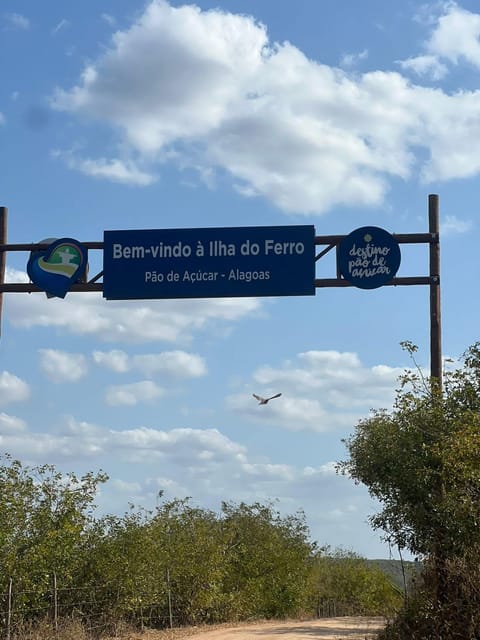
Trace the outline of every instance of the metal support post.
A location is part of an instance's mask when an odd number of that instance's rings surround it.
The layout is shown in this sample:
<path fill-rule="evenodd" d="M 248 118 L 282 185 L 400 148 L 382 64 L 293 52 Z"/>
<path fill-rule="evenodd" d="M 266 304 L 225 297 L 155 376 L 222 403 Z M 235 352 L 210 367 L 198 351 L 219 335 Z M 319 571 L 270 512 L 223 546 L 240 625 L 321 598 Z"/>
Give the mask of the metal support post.
<path fill-rule="evenodd" d="M 428 199 L 429 219 L 429 231 L 433 238 L 429 246 L 429 250 L 430 258 L 429 262 L 430 276 L 431 281 L 430 286 L 430 350 L 431 376 L 432 380 L 436 380 L 439 387 L 441 388 L 442 382 L 442 354 L 441 331 L 440 277 L 440 251 L 439 228 L 439 199 L 437 194 L 430 194 Z"/>

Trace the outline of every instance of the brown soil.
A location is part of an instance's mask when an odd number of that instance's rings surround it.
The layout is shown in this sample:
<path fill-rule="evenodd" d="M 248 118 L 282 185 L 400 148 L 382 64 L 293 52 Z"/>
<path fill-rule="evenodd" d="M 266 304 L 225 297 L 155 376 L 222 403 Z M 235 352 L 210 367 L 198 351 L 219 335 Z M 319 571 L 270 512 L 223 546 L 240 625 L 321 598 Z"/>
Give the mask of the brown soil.
<path fill-rule="evenodd" d="M 130 635 L 127 640 L 174 640 L 189 637 L 195 640 L 308 640 L 319 639 L 324 640 L 363 640 L 377 637 L 376 633 L 385 626 L 385 620 L 381 618 L 343 617 L 304 621 L 272 622 L 273 621 L 234 625 L 221 625 L 211 628 L 203 627 L 180 629 L 169 631 L 147 631 L 140 634 Z"/>

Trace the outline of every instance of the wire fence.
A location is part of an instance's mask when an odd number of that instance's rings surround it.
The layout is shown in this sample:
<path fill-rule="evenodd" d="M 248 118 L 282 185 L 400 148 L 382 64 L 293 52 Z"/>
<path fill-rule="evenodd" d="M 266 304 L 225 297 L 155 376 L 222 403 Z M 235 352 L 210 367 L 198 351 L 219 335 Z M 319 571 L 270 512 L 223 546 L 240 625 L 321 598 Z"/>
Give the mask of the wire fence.
<path fill-rule="evenodd" d="M 42 592 L 31 590 L 15 590 L 14 582 L 10 578 L 6 592 L 0 594 L 0 639 L 5 640 L 14 640 L 31 636 L 30 630 L 36 626 L 40 626 L 47 632 L 47 626 L 50 632 L 46 637 L 59 637 L 60 630 L 68 623 L 76 622 L 88 636 L 97 637 L 106 633 L 116 635 L 119 627 L 132 626 L 143 631 L 145 627 L 158 628 L 171 628 L 182 625 L 182 621 L 173 611 L 170 590 L 165 593 L 152 594 L 151 590 L 147 593 L 139 589 L 116 588 L 114 591 L 107 583 L 86 587 L 62 587 L 57 584 L 57 576 L 53 574 L 50 587 Z"/>
<path fill-rule="evenodd" d="M 57 576 L 53 572 L 50 586 L 42 591 L 36 590 L 16 590 L 14 581 L 10 579 L 6 591 L 0 594 L 0 640 L 27 640 L 41 638 L 49 638 L 82 637 L 97 638 L 103 635 L 115 636 L 127 628 L 134 628 L 142 631 L 147 628 L 165 629 L 184 626 L 189 623 L 182 614 L 177 614 L 170 587 L 169 574 L 157 593 L 143 591 L 139 588 L 113 587 L 107 584 L 98 584 L 86 587 L 63 587 L 57 583 Z M 315 615 L 319 618 L 360 615 L 364 613 L 356 603 L 319 598 L 316 607 Z M 71 632 L 77 626 L 79 633 Z"/>

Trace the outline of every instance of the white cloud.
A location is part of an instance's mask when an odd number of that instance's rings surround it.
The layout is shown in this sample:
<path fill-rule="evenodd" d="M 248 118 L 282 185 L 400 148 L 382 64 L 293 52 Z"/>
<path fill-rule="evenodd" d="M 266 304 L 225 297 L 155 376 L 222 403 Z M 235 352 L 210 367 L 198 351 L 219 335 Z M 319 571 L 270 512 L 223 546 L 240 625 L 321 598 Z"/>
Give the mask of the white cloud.
<path fill-rule="evenodd" d="M 81 84 L 69 92 L 58 90 L 54 104 L 59 108 L 85 111 L 95 117 L 103 117 L 105 107 L 110 110 L 112 121 L 124 129 L 133 144 L 144 151 L 155 151 L 176 137 L 197 135 L 209 131 L 225 113 L 231 100 L 241 95 L 240 79 L 250 76 L 261 63 L 266 42 L 265 30 L 248 18 L 218 11 L 202 12 L 195 6 L 171 7 L 166 2 L 154 0 L 147 5 L 144 13 L 130 29 L 113 35 L 110 49 L 98 63 L 85 68 Z"/>
<path fill-rule="evenodd" d="M 30 23 L 29 19 L 25 16 L 21 14 L 17 13 L 5 13 L 5 19 L 10 27 L 21 30 L 26 30 L 30 29 Z"/>
<path fill-rule="evenodd" d="M 95 363 L 106 368 L 119 373 L 127 372 L 130 368 L 128 354 L 121 350 L 111 350 L 107 352 L 99 351 L 94 351 L 92 355 Z"/>
<path fill-rule="evenodd" d="M 108 120 L 122 131 L 131 145 L 140 153 L 157 153 L 177 141 L 194 142 L 211 164 L 224 167 L 251 192 L 269 197 L 283 208 L 302 212 L 321 211 L 335 203 L 345 203 L 353 199 L 360 204 L 379 204 L 386 191 L 385 174 L 407 176 L 411 159 L 405 148 L 396 148 L 391 139 L 399 140 L 406 124 L 396 118 L 408 120 L 407 111 L 386 108 L 381 110 L 385 126 L 394 138 L 377 134 L 378 114 L 368 115 L 376 98 L 370 86 L 359 87 L 340 72 L 307 60 L 299 50 L 288 44 L 269 47 L 265 29 L 249 18 L 216 11 L 202 12 L 194 7 L 172 8 L 166 2 L 149 3 L 144 14 L 129 30 L 115 33 L 109 52 L 85 69 L 80 84 L 69 91 L 57 90 L 54 107 Z M 381 95 L 398 105 L 400 96 L 394 94 L 398 83 L 394 77 L 391 86 Z M 138 74 L 139 65 L 145 73 Z"/>
<path fill-rule="evenodd" d="M 470 140 L 476 136 L 480 95 L 479 90 L 450 95 L 410 83 L 398 73 L 373 71 L 356 77 L 309 59 L 290 43 L 270 43 L 264 26 L 247 17 L 214 10 L 203 12 L 196 6 L 171 7 L 165 0 L 151 0 L 138 20 L 127 29 L 115 33 L 106 52 L 86 67 L 77 85 L 69 90 L 57 89 L 51 104 L 56 108 L 106 122 L 119 133 L 122 145 L 152 167 L 159 157 L 177 161 L 180 167 L 222 168 L 230 174 L 236 189 L 245 195 L 266 197 L 283 210 L 301 213 L 321 213 L 336 205 L 375 206 L 383 204 L 391 177 L 406 179 L 419 175 L 428 181 L 470 176 L 480 172 L 480 161 Z M 424 55 L 400 63 L 418 73 L 432 73 L 438 77 L 445 71 L 440 56 L 453 62 L 461 57 L 477 63 L 477 25 L 480 15 L 471 14 L 450 3 L 437 23 Z M 91 165 L 78 163 L 77 169 L 139 184 L 149 183 L 153 173 L 108 161 L 89 161 Z"/>
<path fill-rule="evenodd" d="M 65 19 L 61 19 L 51 31 L 51 35 L 55 35 L 60 31 L 69 27 L 70 25 L 69 21 Z"/>
<path fill-rule="evenodd" d="M 25 421 L 17 417 L 9 415 L 1 411 L 0 416 L 0 434 L 16 433 L 21 432 L 26 430 L 26 425 Z"/>
<path fill-rule="evenodd" d="M 158 373 L 179 378 L 200 377 L 206 375 L 207 371 L 205 360 L 199 355 L 178 350 L 155 354 L 135 355 L 132 359 L 133 366 L 145 374 L 150 375 Z"/>
<path fill-rule="evenodd" d="M 153 183 L 157 179 L 152 175 L 142 171 L 135 166 L 132 162 L 125 163 L 119 159 L 107 160 L 102 158 L 97 160 L 86 159 L 77 163 L 76 167 L 80 172 L 93 177 L 104 178 L 115 182 L 137 186 L 147 186 Z"/>
<path fill-rule="evenodd" d="M 152 381 L 148 380 L 139 381 L 139 382 L 122 385 L 113 385 L 108 387 L 105 394 L 106 403 L 112 406 L 134 406 L 140 403 L 146 403 L 154 402 L 164 394 L 164 389 Z"/>
<path fill-rule="evenodd" d="M 17 270 L 7 266 L 5 276 L 5 281 L 11 283 L 15 282 L 22 283 L 29 283 L 29 278 L 26 272 Z"/>
<path fill-rule="evenodd" d="M 421 55 L 397 62 L 403 68 L 401 69 L 410 70 L 420 76 L 429 76 L 432 80 L 436 81 L 440 80 L 446 76 L 448 72 L 447 66 L 440 61 L 437 56 L 431 55 Z"/>
<path fill-rule="evenodd" d="M 471 12 L 458 6 L 456 2 L 448 2 L 444 15 L 439 17 L 438 22 L 426 45 L 427 51 L 437 56 L 456 64 L 463 60 L 475 66 L 480 67 L 480 14 Z"/>
<path fill-rule="evenodd" d="M 480 91 L 457 93 L 449 97 L 441 92 L 425 90 L 424 116 L 425 128 L 423 134 L 425 139 L 430 138 L 429 144 L 431 156 L 430 161 L 422 167 L 422 177 L 426 182 L 471 177 L 480 173 L 480 157 L 474 150 L 475 146 L 472 142 L 480 137 L 480 121 L 478 115 L 480 104 Z"/>
<path fill-rule="evenodd" d="M 69 152 L 64 152 L 56 150 L 52 152 L 53 157 L 58 157 L 64 160 L 70 168 L 91 177 L 105 179 L 113 182 L 135 186 L 147 186 L 156 181 L 155 176 L 138 168 L 133 161 L 125 161 L 118 159 L 107 159 L 103 158 L 93 159 L 83 159 L 76 156 Z"/>
<path fill-rule="evenodd" d="M 278 500 L 278 509 L 291 514 L 301 507 L 305 510 L 314 537 L 320 542 L 351 547 L 351 528 L 355 527 L 356 551 L 371 554 L 372 538 L 368 525 L 362 523 L 375 508 L 365 489 L 356 486 L 345 478 L 336 475 L 333 462 L 315 466 L 298 467 L 264 458 L 259 460 L 243 445 L 231 439 L 216 429 L 201 429 L 179 428 L 166 430 L 144 427 L 135 427 L 122 431 L 80 421 L 69 417 L 56 433 L 38 432 L 8 433 L 0 438 L 2 448 L 11 452 L 15 456 L 41 462 L 46 459 L 62 464 L 83 461 L 90 468 L 100 465 L 112 477 L 96 500 L 104 511 L 122 513 L 133 497 L 136 503 L 149 507 L 155 505 L 159 490 L 165 490 L 165 499 L 191 497 L 203 507 L 218 509 L 222 500 L 238 502 L 242 500 L 249 502 Z M 120 463 L 114 471 L 113 458 Z M 131 478 L 132 468 L 135 473 L 135 483 Z M 377 555 L 379 544 L 373 543 Z"/>
<path fill-rule="evenodd" d="M 30 394 L 30 388 L 28 384 L 17 376 L 6 371 L 2 371 L 0 374 L 0 407 L 12 402 L 20 402 L 26 400 Z"/>
<path fill-rule="evenodd" d="M 306 430 L 324 432 L 352 427 L 361 418 L 367 416 L 372 408 L 391 406 L 398 378 L 404 369 L 379 365 L 365 368 L 355 353 L 328 351 L 309 351 L 298 355 L 296 361 L 286 361 L 278 368 L 267 366 L 261 367 L 253 373 L 251 388 L 265 397 L 281 391 L 282 397 L 264 406 L 258 406 L 249 394 L 241 393 L 227 397 L 227 406 L 253 421 L 266 423 L 294 431 Z"/>
<path fill-rule="evenodd" d="M 341 63 L 340 63 L 342 67 L 351 67 L 355 66 L 360 62 L 368 58 L 368 51 L 369 50 L 365 49 L 360 52 L 354 53 L 347 53 L 343 54 L 341 59 Z"/>
<path fill-rule="evenodd" d="M 56 383 L 69 382 L 76 382 L 86 375 L 88 369 L 85 356 L 81 354 L 69 353 L 52 349 L 39 349 L 40 359 L 40 365 L 43 371 L 45 372 L 49 379 Z"/>
<path fill-rule="evenodd" d="M 107 13 L 102 13 L 101 18 L 104 22 L 105 22 L 110 26 L 115 26 L 116 22 L 116 19 L 111 15 Z"/>
<path fill-rule="evenodd" d="M 0 112 L 0 126 L 4 125 L 6 123 L 6 119 L 3 113 Z"/>
<path fill-rule="evenodd" d="M 460 219 L 456 216 L 452 215 L 447 215 L 441 223 L 441 231 L 442 235 L 448 235 L 461 233 L 465 233 L 470 230 L 471 230 L 473 225 L 471 220 L 464 220 Z"/>
<path fill-rule="evenodd" d="M 119 430 L 77 420 L 70 416 L 65 418 L 65 422 L 56 433 L 37 433 L 29 432 L 24 436 L 23 445 L 19 453 L 35 459 L 36 441 L 42 442 L 41 452 L 49 451 L 51 458 L 58 461 L 70 451 L 72 455 L 95 457 L 116 455 L 122 462 L 136 462 L 142 464 L 152 464 L 155 469 L 159 459 L 168 460 L 186 472 L 205 467 L 206 463 L 228 465 L 234 459 L 243 464 L 246 460 L 246 447 L 231 440 L 216 429 L 202 429 L 180 428 L 168 430 L 141 426 L 123 430 Z"/>
<path fill-rule="evenodd" d="M 129 503 L 130 504 L 137 504 L 141 502 L 142 498 L 142 483 L 138 482 L 125 481 L 119 478 L 115 478 L 109 481 L 111 486 L 115 494 L 120 494 L 122 497 L 123 504 Z"/>
<path fill-rule="evenodd" d="M 480 14 L 469 11 L 460 7 L 456 2 L 449 1 L 442 3 L 436 7 L 428 7 L 429 12 L 428 19 L 421 15 L 418 20 L 429 27 L 431 32 L 423 46 L 425 54 L 413 57 L 399 62 L 403 69 L 411 70 L 418 75 L 425 75 L 430 77 L 434 80 L 440 80 L 448 74 L 448 68 L 445 62 L 455 65 L 464 62 L 480 68 Z M 439 8 L 440 13 L 436 14 Z"/>
<path fill-rule="evenodd" d="M 177 378 L 185 378 L 200 377 L 206 375 L 207 371 L 205 360 L 197 354 L 190 353 L 180 350 L 149 354 L 139 354 L 131 356 L 120 350 L 112 350 L 108 352 L 97 351 L 93 352 L 93 359 L 98 364 L 119 373 L 123 373 L 135 369 L 149 376 L 159 374 Z"/>
<path fill-rule="evenodd" d="M 98 293 L 72 293 L 63 300 L 57 299 L 47 299 L 45 295 L 35 293 L 28 296 L 6 296 L 4 303 L 4 317 L 14 326 L 23 328 L 40 327 L 58 327 L 74 334 L 93 335 L 102 340 L 129 343 L 159 341 L 174 343 L 191 341 L 193 333 L 214 330 L 218 333 L 227 329 L 233 323 L 249 315 L 258 313 L 262 306 L 260 299 L 248 298 L 237 298 L 145 301 L 106 301 Z M 7 282 L 28 282 L 28 277 L 25 273 L 7 268 Z"/>

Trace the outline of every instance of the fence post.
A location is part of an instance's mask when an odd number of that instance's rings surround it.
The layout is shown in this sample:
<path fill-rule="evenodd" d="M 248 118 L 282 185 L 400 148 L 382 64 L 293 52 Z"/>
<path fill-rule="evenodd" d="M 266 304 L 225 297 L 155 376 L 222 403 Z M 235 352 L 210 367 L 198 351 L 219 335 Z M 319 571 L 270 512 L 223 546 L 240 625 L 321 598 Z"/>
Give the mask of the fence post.
<path fill-rule="evenodd" d="M 7 623 L 6 636 L 6 640 L 10 640 L 11 634 L 11 623 L 12 605 L 12 601 L 13 581 L 10 577 L 8 591 L 7 615 Z"/>
<path fill-rule="evenodd" d="M 172 606 L 171 593 L 170 576 L 170 572 L 168 567 L 166 570 L 167 589 L 168 599 L 169 621 L 170 625 L 170 629 L 173 629 L 173 621 Z"/>
<path fill-rule="evenodd" d="M 54 607 L 54 621 L 55 637 L 58 637 L 58 600 L 57 579 L 56 572 L 53 572 L 53 585 Z"/>

